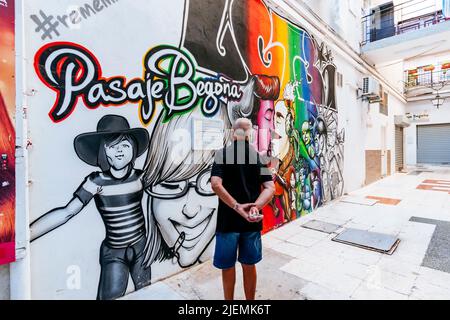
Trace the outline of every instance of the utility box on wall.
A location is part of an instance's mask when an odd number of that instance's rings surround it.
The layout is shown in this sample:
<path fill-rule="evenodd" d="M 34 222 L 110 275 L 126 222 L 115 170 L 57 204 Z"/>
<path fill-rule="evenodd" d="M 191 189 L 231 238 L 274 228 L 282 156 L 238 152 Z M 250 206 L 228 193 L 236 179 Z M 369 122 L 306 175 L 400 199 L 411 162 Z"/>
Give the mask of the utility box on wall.
<path fill-rule="evenodd" d="M 378 81 L 374 78 L 370 76 L 368 76 L 363 78 L 363 83 L 362 96 L 367 99 L 372 103 L 381 101 L 380 100 L 380 85 Z"/>

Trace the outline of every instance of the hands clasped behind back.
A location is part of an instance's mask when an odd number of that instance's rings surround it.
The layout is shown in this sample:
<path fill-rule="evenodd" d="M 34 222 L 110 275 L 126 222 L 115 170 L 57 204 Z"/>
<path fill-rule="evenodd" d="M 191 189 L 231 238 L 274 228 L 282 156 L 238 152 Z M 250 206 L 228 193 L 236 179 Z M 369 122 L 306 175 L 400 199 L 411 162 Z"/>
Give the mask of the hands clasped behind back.
<path fill-rule="evenodd" d="M 249 222 L 251 223 L 255 223 L 259 222 L 263 219 L 263 215 L 259 214 L 259 210 L 258 209 L 254 203 L 249 203 L 245 204 L 236 204 L 235 209 L 236 212 Z"/>

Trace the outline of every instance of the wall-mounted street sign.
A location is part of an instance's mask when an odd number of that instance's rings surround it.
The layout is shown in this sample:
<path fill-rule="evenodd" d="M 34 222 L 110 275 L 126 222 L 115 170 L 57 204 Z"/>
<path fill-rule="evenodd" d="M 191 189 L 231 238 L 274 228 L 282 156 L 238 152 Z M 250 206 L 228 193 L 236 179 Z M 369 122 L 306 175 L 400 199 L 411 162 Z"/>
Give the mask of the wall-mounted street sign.
<path fill-rule="evenodd" d="M 410 122 L 429 122 L 430 120 L 430 115 L 426 112 L 428 111 L 424 111 L 420 113 L 406 113 L 406 116 Z"/>

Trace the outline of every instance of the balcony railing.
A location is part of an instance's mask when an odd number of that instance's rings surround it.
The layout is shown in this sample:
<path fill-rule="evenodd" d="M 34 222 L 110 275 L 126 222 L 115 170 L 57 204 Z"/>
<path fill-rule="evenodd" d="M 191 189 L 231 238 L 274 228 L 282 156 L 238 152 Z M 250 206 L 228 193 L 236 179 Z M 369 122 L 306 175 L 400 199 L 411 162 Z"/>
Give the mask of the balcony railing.
<path fill-rule="evenodd" d="M 405 92 L 417 88 L 430 87 L 430 88 L 436 85 L 441 84 L 450 84 L 450 69 L 444 69 L 446 70 L 432 71 L 426 71 L 415 73 L 410 70 L 405 72 L 404 76 L 405 86 Z"/>
<path fill-rule="evenodd" d="M 444 16 L 441 9 L 438 9 L 435 1 L 413 0 L 409 0 L 397 5 L 389 4 L 383 5 L 374 9 L 371 9 L 371 13 L 362 18 L 363 29 L 363 40 L 362 45 L 379 40 L 408 32 L 425 28 L 440 23 L 449 19 Z"/>

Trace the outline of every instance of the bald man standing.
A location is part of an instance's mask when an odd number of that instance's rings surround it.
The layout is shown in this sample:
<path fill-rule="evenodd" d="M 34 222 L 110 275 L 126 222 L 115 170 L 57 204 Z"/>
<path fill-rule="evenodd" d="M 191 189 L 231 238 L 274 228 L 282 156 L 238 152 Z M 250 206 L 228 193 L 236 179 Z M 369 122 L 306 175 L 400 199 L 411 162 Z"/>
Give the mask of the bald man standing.
<path fill-rule="evenodd" d="M 235 265 L 238 260 L 241 264 L 243 269 L 244 287 L 245 295 L 247 300 L 254 300 L 257 280 L 256 265 L 262 258 L 261 232 L 262 228 L 262 208 L 272 200 L 275 190 L 270 169 L 262 161 L 259 154 L 249 143 L 252 127 L 252 122 L 244 117 L 236 121 L 233 127 L 233 144 L 217 152 L 211 175 L 212 188 L 219 198 L 219 202 L 216 235 L 216 244 L 213 265 L 222 271 L 222 279 L 225 300 L 233 300 L 236 277 Z"/>

